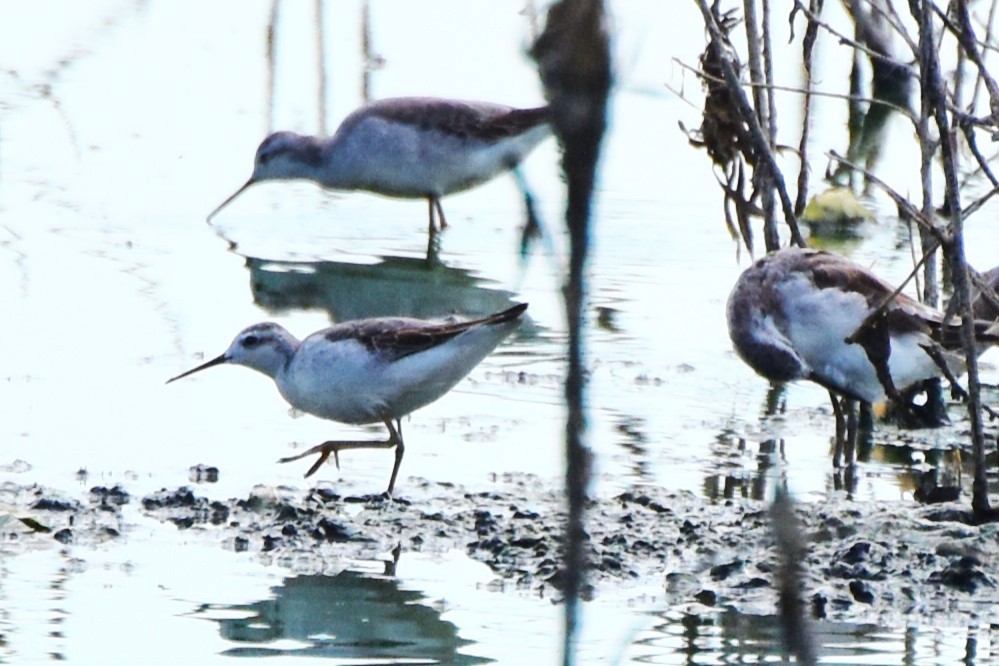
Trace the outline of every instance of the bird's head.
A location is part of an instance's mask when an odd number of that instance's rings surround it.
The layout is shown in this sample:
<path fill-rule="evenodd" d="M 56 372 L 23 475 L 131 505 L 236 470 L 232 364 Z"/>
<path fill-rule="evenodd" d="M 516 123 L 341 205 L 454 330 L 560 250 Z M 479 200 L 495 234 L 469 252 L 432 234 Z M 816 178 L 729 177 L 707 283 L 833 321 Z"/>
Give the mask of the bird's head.
<path fill-rule="evenodd" d="M 270 180 L 309 179 L 317 180 L 317 171 L 322 167 L 322 158 L 320 142 L 315 137 L 297 134 L 292 132 L 282 131 L 269 135 L 259 146 L 255 155 L 253 172 L 248 181 L 214 210 L 207 218 L 209 222 L 220 211 L 252 185 L 259 182 Z"/>
<path fill-rule="evenodd" d="M 203 364 L 169 379 L 169 383 L 211 367 L 227 363 L 242 365 L 258 371 L 273 378 L 283 369 L 293 355 L 298 345 L 298 340 L 280 325 L 270 322 L 266 322 L 252 325 L 240 332 L 223 354 Z"/>

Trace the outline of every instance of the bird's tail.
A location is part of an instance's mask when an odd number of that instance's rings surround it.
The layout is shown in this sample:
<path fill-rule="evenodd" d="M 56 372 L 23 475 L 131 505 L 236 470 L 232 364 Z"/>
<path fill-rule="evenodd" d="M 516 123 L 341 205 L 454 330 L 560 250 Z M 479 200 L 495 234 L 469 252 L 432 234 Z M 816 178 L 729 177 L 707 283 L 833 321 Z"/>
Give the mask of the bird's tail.
<path fill-rule="evenodd" d="M 481 319 L 474 323 L 488 325 L 504 323 L 517 319 L 528 307 L 528 303 L 520 303 L 504 311 L 490 315 Z"/>

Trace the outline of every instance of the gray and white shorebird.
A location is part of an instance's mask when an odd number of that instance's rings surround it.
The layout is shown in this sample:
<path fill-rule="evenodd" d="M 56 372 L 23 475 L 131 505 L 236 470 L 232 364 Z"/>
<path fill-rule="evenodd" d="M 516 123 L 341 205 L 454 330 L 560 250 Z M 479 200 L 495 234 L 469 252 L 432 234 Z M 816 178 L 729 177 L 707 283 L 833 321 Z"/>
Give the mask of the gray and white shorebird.
<path fill-rule="evenodd" d="M 738 355 L 759 374 L 774 382 L 810 380 L 836 394 L 882 407 L 919 382 L 944 375 L 943 365 L 955 376 L 962 374 L 965 363 L 960 350 L 960 318 L 945 321 L 944 314 L 903 294 L 893 295 L 895 289 L 865 268 L 841 256 L 829 252 L 787 247 L 764 256 L 742 273 L 730 295 L 727 306 L 728 331 Z M 992 322 L 975 321 L 976 340 L 985 347 L 999 341 L 999 330 Z"/>
<path fill-rule="evenodd" d="M 477 186 L 515 168 L 550 132 L 547 106 L 520 109 L 494 103 L 422 97 L 398 97 L 373 102 L 348 114 L 332 137 L 322 138 L 283 131 L 268 135 L 257 149 L 251 178 L 208 216 L 208 220 L 254 183 L 272 180 L 306 179 L 332 190 L 362 190 L 397 198 L 426 198 L 429 206 L 429 232 L 447 226 L 440 198 Z M 530 203 L 530 196 L 518 174 L 518 183 Z"/>
<path fill-rule="evenodd" d="M 320 456 L 304 476 L 309 477 L 332 455 L 339 467 L 339 451 L 364 448 L 395 448 L 395 461 L 386 493 L 392 494 L 404 451 L 400 419 L 446 394 L 520 325 L 527 304 L 519 304 L 497 314 L 466 321 L 433 321 L 409 318 L 374 318 L 344 322 L 316 332 L 300 341 L 277 323 L 257 323 L 241 331 L 222 355 L 168 380 L 167 384 L 210 367 L 228 363 L 243 365 L 273 378 L 282 397 L 296 409 L 321 418 L 348 424 L 384 423 L 390 436 L 384 441 L 327 441 L 299 454 L 279 460 L 284 463 L 316 454 Z"/>

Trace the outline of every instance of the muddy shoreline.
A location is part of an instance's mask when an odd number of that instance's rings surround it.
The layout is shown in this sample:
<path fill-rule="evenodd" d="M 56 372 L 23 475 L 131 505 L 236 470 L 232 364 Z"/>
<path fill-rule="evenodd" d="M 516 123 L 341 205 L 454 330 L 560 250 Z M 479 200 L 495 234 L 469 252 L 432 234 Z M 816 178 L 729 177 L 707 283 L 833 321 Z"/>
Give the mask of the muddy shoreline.
<path fill-rule="evenodd" d="M 7 483 L 0 490 L 5 505 L 3 547 L 6 553 L 47 546 L 79 548 L 108 547 L 128 533 L 132 514 L 174 524 L 186 539 L 197 538 L 237 552 L 250 552 L 293 573 L 335 573 L 357 559 L 377 560 L 392 552 L 460 550 L 489 566 L 500 585 L 558 600 L 560 587 L 559 552 L 564 511 L 562 494 L 535 477 L 507 477 L 492 490 L 472 492 L 456 485 L 410 480 L 398 497 L 340 495 L 333 486 L 321 484 L 309 490 L 257 487 L 247 498 L 213 499 L 210 484 L 165 489 L 142 497 L 131 497 L 123 487 L 93 487 L 83 501 L 52 489 Z M 929 506 L 896 502 L 859 502 L 842 500 L 800 505 L 795 509 L 809 546 L 805 566 L 805 595 L 814 617 L 837 621 L 872 622 L 887 626 L 918 622 L 961 625 L 994 616 L 999 609 L 996 591 L 999 562 L 999 524 L 966 525 L 967 506 L 958 502 Z M 691 494 L 642 487 L 590 502 L 588 517 L 590 572 L 588 595 L 655 584 L 673 607 L 688 607 L 692 612 L 729 608 L 748 613 L 775 613 L 774 577 L 778 562 L 766 504 L 750 500 L 707 501 Z"/>

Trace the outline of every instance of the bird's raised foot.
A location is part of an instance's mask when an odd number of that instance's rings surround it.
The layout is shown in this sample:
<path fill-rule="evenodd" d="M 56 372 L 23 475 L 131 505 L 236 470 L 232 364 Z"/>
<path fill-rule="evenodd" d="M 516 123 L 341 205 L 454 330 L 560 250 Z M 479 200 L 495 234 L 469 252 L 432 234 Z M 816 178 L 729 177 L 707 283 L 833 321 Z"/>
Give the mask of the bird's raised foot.
<path fill-rule="evenodd" d="M 317 453 L 321 455 L 303 476 L 307 478 L 314 474 L 328 459 L 331 453 L 333 454 L 335 463 L 338 470 L 340 468 L 338 455 L 339 447 L 334 443 L 328 442 L 313 447 L 301 453 L 279 459 L 278 463 L 287 463 L 301 459 Z"/>
<path fill-rule="evenodd" d="M 298 454 L 279 459 L 278 463 L 286 463 L 301 459 L 315 454 L 319 454 L 318 458 L 304 475 L 306 479 L 315 473 L 328 459 L 331 453 L 339 470 L 339 451 L 351 449 L 373 449 L 396 448 L 396 457 L 391 478 L 386 493 L 391 495 L 404 450 L 404 446 L 398 431 L 398 425 L 393 425 L 389 419 L 384 422 L 390 431 L 390 439 L 383 441 L 356 441 L 334 440 L 324 442 Z"/>

